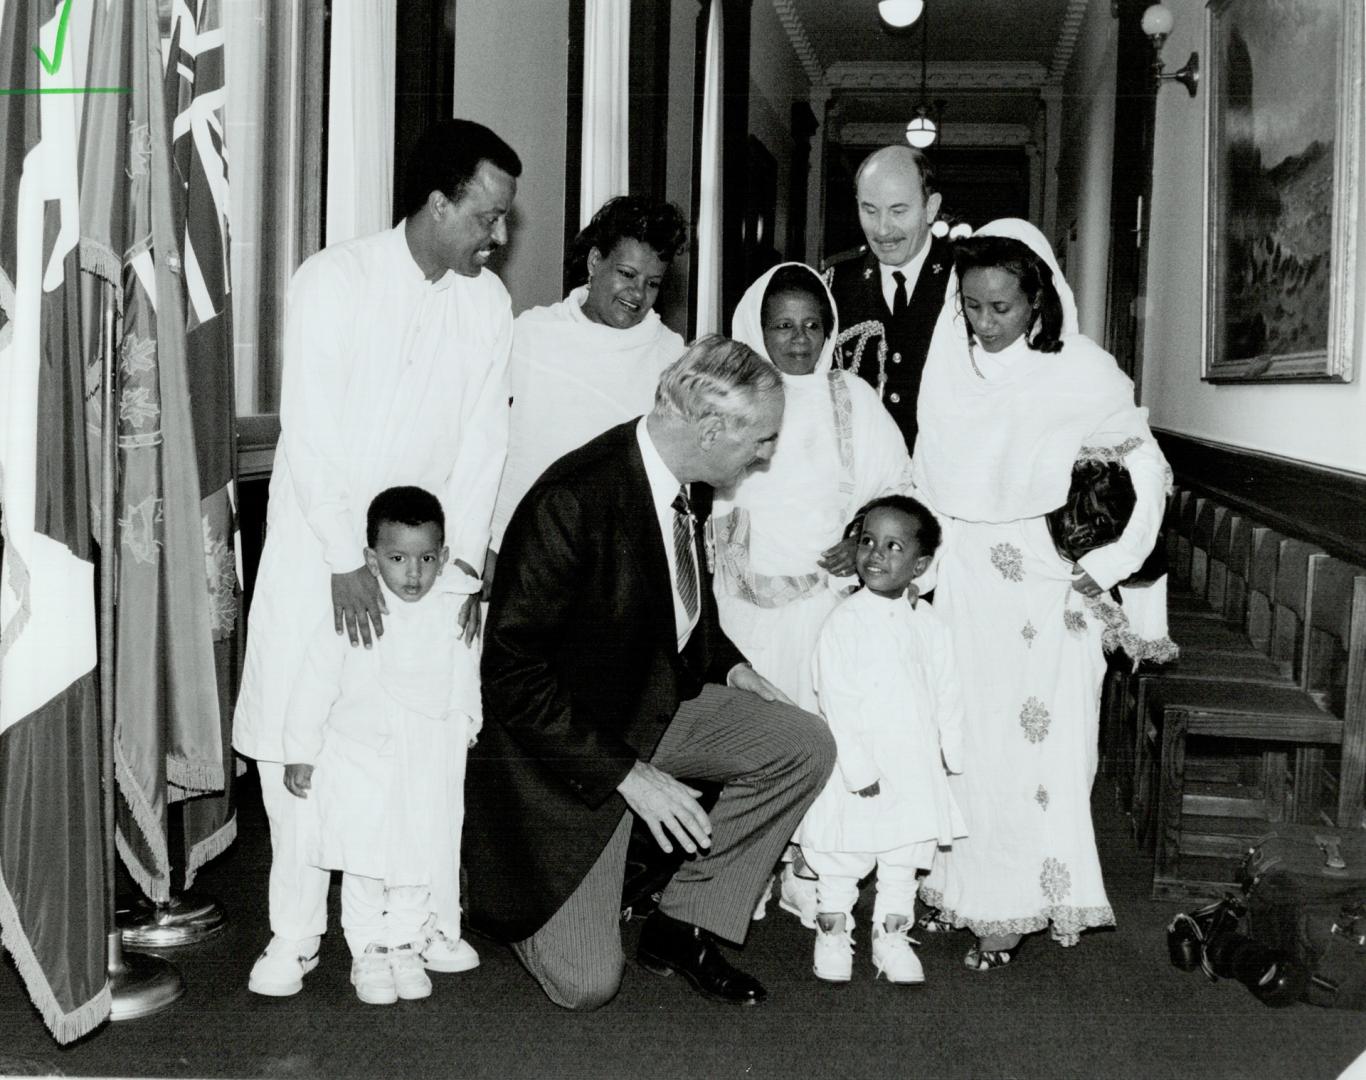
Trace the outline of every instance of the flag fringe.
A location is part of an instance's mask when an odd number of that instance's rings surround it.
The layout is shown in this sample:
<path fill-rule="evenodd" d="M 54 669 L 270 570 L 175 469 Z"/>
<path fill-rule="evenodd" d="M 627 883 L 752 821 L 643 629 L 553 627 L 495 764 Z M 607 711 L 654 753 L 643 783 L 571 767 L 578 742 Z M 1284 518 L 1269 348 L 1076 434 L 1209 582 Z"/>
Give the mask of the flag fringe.
<path fill-rule="evenodd" d="M 0 941 L 13 957 L 17 968 L 32 1001 L 52 1035 L 59 1043 L 66 1044 L 82 1037 L 104 1022 L 109 1016 L 112 1004 L 110 988 L 107 980 L 96 995 L 70 1012 L 64 1011 L 56 998 L 21 924 L 16 906 L 4 878 L 0 875 Z"/>
<path fill-rule="evenodd" d="M 221 761 L 217 762 L 168 755 L 166 759 L 166 777 L 168 784 L 172 786 L 169 797 L 172 802 L 208 794 L 219 793 L 225 791 L 224 772 Z"/>
<path fill-rule="evenodd" d="M 237 833 L 237 817 L 235 812 L 222 827 L 193 846 L 189 853 L 184 874 L 186 891 L 190 888 L 199 869 L 225 851 L 235 840 Z"/>
<path fill-rule="evenodd" d="M 168 879 L 164 877 L 158 878 L 148 871 L 140 859 L 132 849 L 122 830 L 116 828 L 115 833 L 116 848 L 127 871 L 144 895 L 154 903 L 168 903 L 171 898 Z"/>
<path fill-rule="evenodd" d="M 87 237 L 81 237 L 79 244 L 80 269 L 102 279 L 112 287 L 117 316 L 122 317 L 124 300 L 122 285 L 123 266 L 121 257 L 105 244 Z"/>
<path fill-rule="evenodd" d="M 162 825 L 148 801 L 143 796 L 123 755 L 122 748 L 116 735 L 114 748 L 116 785 L 138 828 L 155 865 L 150 871 L 133 851 L 120 830 L 116 829 L 116 840 L 119 851 L 130 874 L 148 898 L 155 902 L 166 902 L 170 901 L 169 878 L 170 872 L 169 855 Z"/>

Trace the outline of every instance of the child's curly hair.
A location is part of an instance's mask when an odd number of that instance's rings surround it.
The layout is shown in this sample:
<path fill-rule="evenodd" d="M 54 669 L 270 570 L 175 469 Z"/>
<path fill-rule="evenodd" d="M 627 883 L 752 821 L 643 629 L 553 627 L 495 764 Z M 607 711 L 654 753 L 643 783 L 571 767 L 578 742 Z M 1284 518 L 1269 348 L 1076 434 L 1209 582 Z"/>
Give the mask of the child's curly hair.
<path fill-rule="evenodd" d="M 855 517 L 844 530 L 844 538 L 857 538 L 861 532 L 865 518 L 871 511 L 881 508 L 890 508 L 905 514 L 916 522 L 921 556 L 932 556 L 942 543 L 942 528 L 936 516 L 924 504 L 909 496 L 894 494 L 875 498 L 860 508 Z"/>

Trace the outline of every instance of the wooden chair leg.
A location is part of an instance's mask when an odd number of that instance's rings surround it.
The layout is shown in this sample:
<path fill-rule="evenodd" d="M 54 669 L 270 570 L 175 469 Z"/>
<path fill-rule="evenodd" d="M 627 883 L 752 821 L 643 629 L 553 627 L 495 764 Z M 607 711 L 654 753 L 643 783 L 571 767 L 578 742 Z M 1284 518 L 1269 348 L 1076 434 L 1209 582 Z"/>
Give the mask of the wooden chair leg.
<path fill-rule="evenodd" d="M 1181 894 L 1179 864 L 1184 791 L 1185 758 L 1188 715 L 1184 710 L 1172 709 L 1164 712 L 1162 719 L 1161 748 L 1158 784 L 1155 860 L 1152 899 L 1162 899 Z"/>
<path fill-rule="evenodd" d="M 1288 804 L 1286 778 L 1288 766 L 1288 755 L 1284 750 L 1265 751 L 1262 756 L 1262 785 L 1264 793 L 1267 821 L 1280 823 L 1288 819 L 1295 820 L 1293 807 Z"/>
<path fill-rule="evenodd" d="M 1318 812 L 1322 799 L 1322 772 L 1324 761 L 1324 750 L 1314 747 L 1305 747 L 1297 750 L 1294 756 L 1294 774 L 1292 791 L 1290 799 L 1290 817 L 1293 822 L 1304 824 L 1318 824 Z"/>

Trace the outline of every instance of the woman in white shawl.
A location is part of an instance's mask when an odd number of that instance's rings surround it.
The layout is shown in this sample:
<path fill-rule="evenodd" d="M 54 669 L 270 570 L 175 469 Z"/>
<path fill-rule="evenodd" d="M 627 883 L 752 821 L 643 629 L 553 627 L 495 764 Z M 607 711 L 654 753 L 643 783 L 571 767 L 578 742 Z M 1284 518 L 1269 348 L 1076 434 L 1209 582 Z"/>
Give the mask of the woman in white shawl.
<path fill-rule="evenodd" d="M 748 474 L 732 491 L 717 491 L 713 514 L 716 555 L 714 585 L 722 628 L 759 671 L 804 709 L 816 710 L 811 661 L 820 626 L 846 586 L 854 585 L 853 543 L 842 534 L 860 506 L 876 496 L 910 490 L 910 461 L 898 428 L 866 381 L 831 367 L 838 324 L 833 298 L 815 271 L 801 263 L 784 263 L 766 272 L 750 286 L 735 310 L 731 334 L 781 370 L 786 405 L 776 448 L 767 469 Z"/>
<path fill-rule="evenodd" d="M 847 588 L 854 585 L 854 540 L 843 540 L 843 531 L 863 504 L 880 495 L 906 492 L 910 486 L 910 464 L 903 437 L 870 385 L 855 375 L 831 368 L 839 321 L 832 296 L 816 272 L 802 263 L 784 263 L 766 272 L 750 286 L 735 310 L 731 334 L 781 370 L 785 399 L 783 422 L 769 468 L 748 474 L 731 492 L 718 491 L 711 520 L 715 547 L 714 589 L 722 628 L 758 671 L 804 709 L 817 711 L 811 661 L 821 625 Z M 781 905 L 814 927 L 814 882 L 799 865 L 784 874 Z M 766 894 L 755 916 L 762 916 Z"/>
<path fill-rule="evenodd" d="M 955 251 L 955 277 L 933 337 L 918 403 L 920 429 L 913 464 L 917 495 L 941 515 L 946 535 L 937 569 L 936 609 L 951 627 L 966 703 L 964 773 L 951 779 L 970 834 L 939 855 L 921 895 L 935 910 L 920 921 L 923 931 L 969 928 L 979 939 L 964 958 L 968 968 L 983 972 L 1010 962 L 1024 934 L 1048 928 L 1062 946 L 1075 945 L 1082 930 L 1115 923 L 1101 875 L 1088 802 L 1096 770 L 1099 701 L 1104 669 L 1102 641 L 1119 615 L 1105 594 L 1141 566 L 1157 535 L 1170 474 L 1127 379 L 1109 354 L 1078 332 L 1075 302 L 1043 234 L 1023 220 L 1007 219 L 989 224 Z M 1138 499 L 1120 538 L 1071 562 L 1058 555 L 1043 516 L 1066 501 L 1074 463 L 1088 458 L 1124 462 Z M 1147 597 L 1164 609 L 1164 582 Z"/>
<path fill-rule="evenodd" d="M 493 516 L 491 548 L 496 552 L 515 507 L 544 470 L 558 458 L 614 426 L 651 410 L 659 374 L 686 349 L 684 340 L 664 324 L 653 307 L 673 256 L 687 240 L 687 226 L 676 207 L 639 196 L 620 196 L 605 203 L 573 243 L 569 260 L 571 279 L 587 280 L 559 303 L 527 310 L 516 318 L 509 366 L 512 401 L 508 454 Z"/>

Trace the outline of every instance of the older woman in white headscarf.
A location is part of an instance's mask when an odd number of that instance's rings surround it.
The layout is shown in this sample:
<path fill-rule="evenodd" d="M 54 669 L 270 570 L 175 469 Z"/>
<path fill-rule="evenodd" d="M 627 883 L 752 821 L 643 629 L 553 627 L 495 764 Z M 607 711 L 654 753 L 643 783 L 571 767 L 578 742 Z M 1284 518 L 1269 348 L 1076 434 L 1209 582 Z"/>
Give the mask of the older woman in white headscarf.
<path fill-rule="evenodd" d="M 936 910 L 920 921 L 923 930 L 971 929 L 979 939 L 964 959 L 969 968 L 983 972 L 1010 962 L 1024 934 L 1048 928 L 1062 945 L 1075 945 L 1082 930 L 1114 924 L 1096 850 L 1088 800 L 1097 765 L 1099 700 L 1104 670 L 1102 639 L 1120 615 L 1105 593 L 1141 566 L 1157 536 L 1170 474 L 1128 380 L 1110 355 L 1078 331 L 1075 303 L 1045 238 L 1029 223 L 1009 218 L 989 225 L 955 251 L 955 277 L 934 334 L 918 402 L 920 428 L 913 468 L 917 494 L 941 516 L 946 532 L 937 569 L 936 609 L 951 627 L 966 701 L 964 770 L 951 780 L 970 834 L 939 855 L 921 895 Z M 1043 517 L 1066 502 L 1075 462 L 1089 459 L 1122 461 L 1134 485 L 1137 502 L 1118 539 L 1071 562 L 1058 553 Z M 1148 594 L 1160 625 L 1163 592 Z"/>
<path fill-rule="evenodd" d="M 744 294 L 734 313 L 732 335 L 780 369 L 785 393 L 785 416 L 768 470 L 749 473 L 732 492 L 718 492 L 712 515 L 716 560 L 714 585 L 722 627 L 758 671 L 802 707 L 816 712 L 811 660 L 820 627 L 845 590 L 854 585 L 853 541 L 843 540 L 844 529 L 864 503 L 882 494 L 906 492 L 910 486 L 910 460 L 899 429 L 867 382 L 831 366 L 839 324 L 832 296 L 816 272 L 802 263 L 784 263 L 764 273 Z M 815 896 L 788 872 L 783 881 L 783 906 L 814 926 Z"/>
<path fill-rule="evenodd" d="M 760 672 L 806 710 L 816 709 L 810 660 L 821 623 L 839 599 L 839 590 L 854 584 L 852 543 L 843 541 L 843 531 L 861 505 L 879 495 L 909 490 L 910 460 L 898 429 L 870 386 L 857 377 L 831 368 L 838 320 L 830 293 L 815 271 L 801 263 L 784 263 L 766 272 L 745 292 L 734 313 L 732 335 L 780 369 L 785 395 L 784 419 L 769 468 L 749 474 L 731 492 L 718 492 L 713 512 L 717 567 L 714 584 L 723 629 Z"/>

